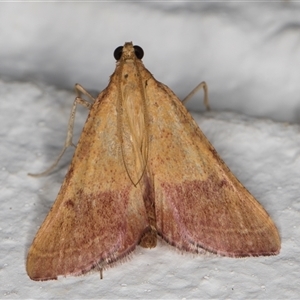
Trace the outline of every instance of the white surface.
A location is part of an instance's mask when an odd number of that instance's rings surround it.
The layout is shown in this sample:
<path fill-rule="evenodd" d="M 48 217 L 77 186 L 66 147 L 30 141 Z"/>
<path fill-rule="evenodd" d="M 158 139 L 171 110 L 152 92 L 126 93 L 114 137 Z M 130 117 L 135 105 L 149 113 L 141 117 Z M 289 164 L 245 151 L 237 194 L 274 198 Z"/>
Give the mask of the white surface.
<path fill-rule="evenodd" d="M 7 78 L 48 83 L 63 88 L 71 89 L 77 81 L 90 90 L 100 91 L 107 85 L 108 77 L 114 70 L 114 60 L 112 54 L 116 47 L 130 41 L 144 48 L 145 54 L 144 63 L 158 79 L 171 87 L 181 99 L 201 81 L 205 80 L 208 84 L 210 92 L 210 101 L 213 108 L 221 111 L 232 110 L 253 116 L 266 117 L 276 120 L 296 122 L 300 120 L 300 4 L 292 1 L 281 1 L 270 3 L 238 2 L 224 3 L 220 2 L 213 3 L 177 2 L 107 3 L 103 2 L 93 3 L 0 3 L 0 70 Z M 199 104 L 193 101 L 188 105 L 195 110 L 200 110 Z"/>
<path fill-rule="evenodd" d="M 215 110 L 230 110 L 259 117 L 265 116 L 271 119 L 292 122 L 299 121 L 300 71 L 300 6 L 296 3 L 283 1 L 276 3 L 139 3 L 0 3 L 0 75 L 7 80 L 0 82 L 1 189 L 0 220 L 0 298 L 178 298 L 295 298 L 299 296 L 299 234 L 300 126 L 247 117 L 234 113 L 219 113 Z M 43 170 L 52 163 L 62 146 L 65 137 L 67 121 L 74 95 L 48 86 L 49 84 L 70 90 L 77 81 L 88 89 L 99 91 L 105 87 L 114 68 L 113 49 L 131 40 L 145 49 L 144 63 L 156 78 L 170 86 L 181 99 L 201 80 L 206 80 L 209 86 L 210 102 L 214 112 L 197 115 L 197 121 L 221 156 L 240 180 L 266 208 L 279 228 L 282 239 L 282 252 L 276 257 L 233 259 L 210 255 L 204 256 L 181 255 L 171 247 L 161 244 L 154 250 L 137 249 L 128 261 L 104 272 L 104 279 L 100 282 L 98 272 L 81 277 L 70 277 L 48 282 L 33 282 L 26 276 L 25 265 L 27 251 L 38 228 L 54 201 L 72 154 L 71 148 L 55 172 L 50 176 L 37 179 L 28 177 L 26 172 Z M 83 109 L 78 112 L 77 135 L 86 116 Z M 203 105 L 195 100 L 190 105 L 200 109 Z M 19 83 L 14 80 L 29 81 L 33 83 Z"/>

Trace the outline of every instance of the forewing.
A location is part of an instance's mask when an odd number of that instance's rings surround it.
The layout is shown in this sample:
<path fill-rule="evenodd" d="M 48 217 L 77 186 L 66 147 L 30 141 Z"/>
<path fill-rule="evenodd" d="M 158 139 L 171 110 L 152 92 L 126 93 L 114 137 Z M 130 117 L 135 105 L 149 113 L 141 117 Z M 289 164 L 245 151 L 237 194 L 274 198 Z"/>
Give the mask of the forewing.
<path fill-rule="evenodd" d="M 120 143 L 117 136 L 117 119 L 116 104 L 117 90 L 113 87 L 108 87 L 98 98 L 91 110 L 77 146 L 73 159 L 58 196 L 52 208 L 38 232 L 29 252 L 27 260 L 27 272 L 31 279 L 38 280 L 56 279 L 58 275 L 79 274 L 86 272 L 96 265 L 103 266 L 122 257 L 134 249 L 147 226 L 147 219 L 140 188 L 133 185 L 125 170 L 120 151 Z"/>
<path fill-rule="evenodd" d="M 180 101 L 170 89 L 151 78 L 147 83 L 147 89 L 156 90 L 155 94 L 147 92 L 150 124 L 150 147 L 148 164 L 153 177 L 157 226 L 158 233 L 171 244 L 182 250 L 197 252 L 203 249 L 223 255 L 235 257 L 278 254 L 280 247 L 280 240 L 278 232 L 273 222 L 264 209 L 248 191 L 240 183 L 224 163 Z"/>

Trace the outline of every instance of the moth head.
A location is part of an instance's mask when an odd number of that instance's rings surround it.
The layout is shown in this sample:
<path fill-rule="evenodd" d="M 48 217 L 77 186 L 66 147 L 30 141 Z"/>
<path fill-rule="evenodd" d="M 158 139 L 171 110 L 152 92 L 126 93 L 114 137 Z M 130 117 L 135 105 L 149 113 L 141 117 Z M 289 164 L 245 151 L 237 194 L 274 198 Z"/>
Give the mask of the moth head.
<path fill-rule="evenodd" d="M 144 54 L 144 53 L 143 49 L 139 46 L 135 45 L 133 46 L 131 42 L 129 43 L 125 43 L 125 45 L 124 46 L 120 46 L 116 48 L 113 55 L 116 60 L 119 61 L 121 58 L 125 60 L 128 59 L 133 59 L 134 57 L 140 60 L 143 58 Z"/>

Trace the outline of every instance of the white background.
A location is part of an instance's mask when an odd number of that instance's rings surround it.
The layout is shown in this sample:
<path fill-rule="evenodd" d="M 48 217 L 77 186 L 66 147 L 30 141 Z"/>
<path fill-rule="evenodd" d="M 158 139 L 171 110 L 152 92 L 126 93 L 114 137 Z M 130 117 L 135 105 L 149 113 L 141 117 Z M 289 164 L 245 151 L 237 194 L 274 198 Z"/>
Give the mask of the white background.
<path fill-rule="evenodd" d="M 300 117 L 300 4 L 292 1 L 262 2 L 227 2 L 165 2 L 63 3 L 0 3 L 0 123 L 1 184 L 0 221 L 0 298 L 30 298 L 174 298 L 178 299 L 203 298 L 296 298 L 300 295 L 299 224 L 300 129 L 298 125 Z M 25 266 L 27 251 L 37 230 L 53 203 L 72 155 L 70 148 L 54 173 L 47 177 L 29 178 L 26 173 L 45 170 L 54 160 L 63 145 L 69 113 L 74 98 L 73 87 L 77 81 L 90 91 L 97 93 L 107 86 L 109 77 L 114 71 L 115 61 L 112 55 L 115 48 L 127 41 L 140 45 L 145 51 L 144 64 L 158 80 L 168 85 L 181 99 L 203 79 L 208 83 L 211 113 L 192 114 L 221 156 L 240 180 L 265 207 L 278 227 L 282 240 L 282 249 L 280 255 L 272 257 L 233 259 L 210 255 L 196 256 L 178 253 L 175 249 L 162 243 L 152 251 L 138 247 L 128 260 L 104 272 L 104 279 L 100 281 L 98 272 L 79 277 L 70 277 L 48 282 L 33 282 L 27 276 Z M 191 110 L 203 110 L 201 91 L 187 106 Z M 83 109 L 78 112 L 76 132 L 78 136 L 87 114 Z"/>

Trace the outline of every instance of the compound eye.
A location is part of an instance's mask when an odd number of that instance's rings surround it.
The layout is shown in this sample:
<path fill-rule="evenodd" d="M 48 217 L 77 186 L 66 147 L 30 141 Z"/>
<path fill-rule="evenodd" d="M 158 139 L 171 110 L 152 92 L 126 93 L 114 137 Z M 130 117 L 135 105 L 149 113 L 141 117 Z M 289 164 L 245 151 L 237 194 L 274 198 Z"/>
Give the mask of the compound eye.
<path fill-rule="evenodd" d="M 144 53 L 143 49 L 139 46 L 135 45 L 134 48 L 136 57 L 139 59 L 142 59 L 144 55 Z"/>
<path fill-rule="evenodd" d="M 113 54 L 115 59 L 118 61 L 121 57 L 122 55 L 123 46 L 120 46 L 116 48 Z"/>

